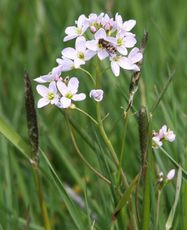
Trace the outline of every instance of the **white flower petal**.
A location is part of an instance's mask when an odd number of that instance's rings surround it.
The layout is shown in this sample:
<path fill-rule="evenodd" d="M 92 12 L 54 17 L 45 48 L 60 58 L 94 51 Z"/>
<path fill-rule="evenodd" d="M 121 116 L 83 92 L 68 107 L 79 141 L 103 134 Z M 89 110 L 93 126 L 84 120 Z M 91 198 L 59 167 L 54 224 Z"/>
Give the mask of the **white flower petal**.
<path fill-rule="evenodd" d="M 120 73 L 120 68 L 118 64 L 116 62 L 112 61 L 111 62 L 111 67 L 112 71 L 116 77 L 118 77 Z"/>
<path fill-rule="evenodd" d="M 136 25 L 136 21 L 134 20 L 127 20 L 129 21 L 125 21 L 123 24 L 123 28 L 125 31 L 129 31 Z"/>
<path fill-rule="evenodd" d="M 68 35 L 64 37 L 63 41 L 65 42 L 73 39 L 77 37 L 79 35 L 75 34 L 72 34 L 74 35 Z"/>
<path fill-rule="evenodd" d="M 90 40 L 92 41 L 87 41 L 86 44 L 86 46 L 89 50 L 96 51 L 98 50 L 98 42 L 95 40 Z"/>
<path fill-rule="evenodd" d="M 37 104 L 37 108 L 41 108 L 49 104 L 50 102 L 51 101 L 47 100 L 47 98 L 43 98 L 39 99 L 39 100 Z"/>
<path fill-rule="evenodd" d="M 134 36 L 128 36 L 123 39 L 123 40 L 125 44 L 126 47 L 128 48 L 132 48 L 136 43 L 137 42 Z"/>
<path fill-rule="evenodd" d="M 174 178 L 175 174 L 175 169 L 173 169 L 169 171 L 166 177 L 167 177 L 168 180 L 172 180 Z"/>
<path fill-rule="evenodd" d="M 162 142 L 161 140 L 160 142 L 160 138 L 156 136 L 157 137 L 154 137 L 152 138 L 153 142 L 153 148 L 156 148 L 154 149 L 161 147 L 163 143 Z"/>
<path fill-rule="evenodd" d="M 173 142 L 175 140 L 176 136 L 173 131 L 168 130 L 167 134 L 165 135 L 165 139 L 169 141 L 169 142 Z"/>
<path fill-rule="evenodd" d="M 75 35 L 76 33 L 77 27 L 73 26 L 70 26 L 65 29 L 65 33 L 68 35 Z"/>
<path fill-rule="evenodd" d="M 64 97 L 63 96 L 60 100 L 60 101 L 62 108 L 68 108 L 71 104 L 71 99 Z"/>
<path fill-rule="evenodd" d="M 87 96 L 83 93 L 79 93 L 81 94 L 75 94 L 72 98 L 72 100 L 77 101 L 81 101 L 85 99 L 86 97 Z"/>
<path fill-rule="evenodd" d="M 67 58 L 72 59 L 74 60 L 76 57 L 77 52 L 76 51 L 74 48 L 69 47 L 62 50 L 62 55 Z"/>
<path fill-rule="evenodd" d="M 95 39 L 98 40 L 101 38 L 106 39 L 106 31 L 102 28 L 100 28 L 95 34 Z"/>
<path fill-rule="evenodd" d="M 57 82 L 57 87 L 60 92 L 64 97 L 68 91 L 68 88 L 64 82 L 60 81 Z"/>
<path fill-rule="evenodd" d="M 86 22 L 86 18 L 87 19 L 83 13 L 82 15 L 80 15 L 77 21 L 77 25 L 80 29 Z"/>
<path fill-rule="evenodd" d="M 132 64 L 128 58 L 124 57 L 120 58 L 120 60 L 118 62 L 120 67 L 127 70 L 132 70 L 133 69 Z"/>
<path fill-rule="evenodd" d="M 54 81 L 50 83 L 49 86 L 49 91 L 54 93 L 55 95 L 57 92 L 56 83 Z"/>
<path fill-rule="evenodd" d="M 98 56 L 100 60 L 104 60 L 107 56 L 109 56 L 108 52 L 105 50 L 104 49 L 100 49 L 98 52 Z"/>
<path fill-rule="evenodd" d="M 42 83 L 51 82 L 49 81 L 53 80 L 53 78 L 51 74 L 47 74 L 49 75 L 44 75 L 34 79 L 34 81 L 39 82 L 37 83 Z"/>
<path fill-rule="evenodd" d="M 85 63 L 85 61 L 77 58 L 77 59 L 74 60 L 74 64 L 75 68 L 80 68 L 80 65 L 84 65 Z"/>
<path fill-rule="evenodd" d="M 117 49 L 118 52 L 123 55 L 127 55 L 128 52 L 125 46 L 118 46 Z"/>
<path fill-rule="evenodd" d="M 84 53 L 86 49 L 86 41 L 85 37 L 81 36 L 77 38 L 75 43 L 75 47 L 77 51 L 82 52 Z"/>
<path fill-rule="evenodd" d="M 135 47 L 135 48 L 132 49 L 128 56 L 128 58 L 133 62 L 131 63 L 136 63 L 140 61 L 141 59 L 142 61 L 143 56 L 139 49 Z"/>
<path fill-rule="evenodd" d="M 69 80 L 68 85 L 68 90 L 71 91 L 72 94 L 76 94 L 78 90 L 79 84 L 79 80 L 75 77 L 73 77 Z"/>
<path fill-rule="evenodd" d="M 96 55 L 96 52 L 95 51 L 87 50 L 86 49 L 85 56 L 85 60 L 87 61 L 91 59 L 92 57 Z"/>
<path fill-rule="evenodd" d="M 43 97 L 45 97 L 47 95 L 48 91 L 49 91 L 47 87 L 42 85 L 37 85 L 36 89 L 39 94 Z"/>

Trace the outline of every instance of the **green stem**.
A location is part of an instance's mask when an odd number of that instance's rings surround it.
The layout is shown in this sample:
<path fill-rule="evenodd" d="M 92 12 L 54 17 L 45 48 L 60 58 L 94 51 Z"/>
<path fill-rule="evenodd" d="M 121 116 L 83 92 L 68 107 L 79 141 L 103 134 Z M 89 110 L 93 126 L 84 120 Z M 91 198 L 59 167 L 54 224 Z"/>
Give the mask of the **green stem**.
<path fill-rule="evenodd" d="M 42 183 L 40 175 L 38 170 L 39 170 L 38 168 L 34 168 L 34 167 L 33 165 L 33 170 L 36 186 L 38 194 L 39 204 L 40 204 L 41 214 L 42 214 L 45 228 L 45 230 L 51 230 L 48 214 L 47 209 L 47 207 L 44 199 L 42 187 Z"/>
<path fill-rule="evenodd" d="M 124 128 L 122 138 L 122 143 L 120 157 L 120 165 L 118 171 L 118 176 L 119 186 L 121 181 L 120 178 L 121 180 L 120 176 L 120 172 L 122 169 L 122 164 L 124 157 L 125 140 L 126 136 L 127 130 L 128 116 L 129 112 L 127 112 L 125 117 L 124 120 L 125 118 L 124 124 Z"/>
<path fill-rule="evenodd" d="M 80 67 L 79 69 L 83 71 L 85 73 L 90 77 L 94 84 L 95 86 L 95 80 L 91 74 L 86 70 L 85 69 Z"/>
<path fill-rule="evenodd" d="M 160 148 L 162 152 L 163 152 L 166 157 L 167 155 L 167 159 L 168 157 L 172 163 L 178 168 L 181 167 L 182 169 L 182 173 L 184 178 L 187 179 L 187 172 L 183 169 L 185 168 L 182 168 L 180 164 L 175 161 L 167 152 L 168 151 L 165 151 L 161 146 Z"/>
<path fill-rule="evenodd" d="M 98 122 L 89 114 L 85 111 L 77 107 L 74 108 L 74 109 L 82 113 L 92 120 L 97 126 L 98 124 Z"/>
<path fill-rule="evenodd" d="M 117 157 L 117 155 L 107 135 L 103 126 L 103 125 L 100 112 L 99 103 L 97 103 L 97 111 L 98 123 L 98 127 L 101 135 L 108 149 L 115 164 L 118 169 L 119 169 L 120 165 L 120 163 Z M 129 186 L 128 183 L 126 176 L 125 176 L 123 171 L 121 167 L 120 172 L 121 176 L 125 187 L 127 188 Z"/>
<path fill-rule="evenodd" d="M 69 119 L 66 119 L 67 121 L 70 132 L 71 138 L 74 146 L 77 152 L 77 153 L 81 159 L 91 171 L 99 177 L 110 185 L 111 185 L 111 181 L 109 180 L 105 177 L 93 167 L 90 164 L 84 157 L 79 148 L 76 142 L 72 129 L 68 120 Z"/>
<path fill-rule="evenodd" d="M 161 191 L 162 190 L 158 190 L 157 206 L 156 213 L 156 230 L 160 229 L 158 228 L 159 226 L 159 220 L 160 206 L 160 205 Z"/>

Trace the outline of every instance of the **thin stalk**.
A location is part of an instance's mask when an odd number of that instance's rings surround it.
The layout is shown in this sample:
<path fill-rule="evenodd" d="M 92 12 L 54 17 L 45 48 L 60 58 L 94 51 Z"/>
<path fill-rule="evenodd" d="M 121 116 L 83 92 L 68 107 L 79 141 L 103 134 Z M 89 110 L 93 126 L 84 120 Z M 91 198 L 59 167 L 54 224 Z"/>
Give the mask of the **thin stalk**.
<path fill-rule="evenodd" d="M 70 132 L 71 138 L 74 146 L 77 152 L 77 153 L 81 159 L 87 166 L 91 171 L 99 177 L 110 185 L 111 185 L 111 181 L 109 180 L 105 177 L 92 166 L 90 164 L 84 157 L 79 148 L 76 141 L 71 127 L 68 120 L 67 121 Z"/>
<path fill-rule="evenodd" d="M 174 70 L 171 74 L 169 71 L 169 75 L 167 80 L 163 88 L 158 96 L 157 100 L 156 101 L 153 105 L 151 109 L 151 111 L 152 115 L 155 111 L 157 107 L 164 95 L 169 85 L 170 84 L 175 73 L 175 72 Z"/>
<path fill-rule="evenodd" d="M 82 113 L 88 117 L 90 119 L 97 125 L 98 125 L 98 122 L 89 114 L 85 111 L 77 107 L 74 108 L 74 109 Z"/>
<path fill-rule="evenodd" d="M 122 169 L 122 164 L 124 157 L 124 155 L 125 142 L 127 127 L 128 119 L 129 111 L 127 111 L 127 112 L 124 119 L 124 128 L 122 138 L 122 143 L 120 157 L 120 165 L 118 171 L 118 176 L 119 186 L 120 184 L 120 172 Z"/>
<path fill-rule="evenodd" d="M 159 226 L 159 219 L 160 209 L 160 205 L 161 191 L 163 190 L 158 190 L 157 206 L 156 211 L 156 230 L 160 229 L 158 228 Z"/>
<path fill-rule="evenodd" d="M 33 170 L 35 182 L 37 190 L 38 196 L 41 212 L 43 218 L 45 230 L 51 230 L 49 219 L 48 215 L 47 208 L 44 198 L 43 193 L 41 177 L 40 178 L 39 169 L 36 167 L 35 169 L 33 165 Z"/>
<path fill-rule="evenodd" d="M 172 163 L 177 167 L 179 167 L 177 168 L 181 167 L 183 176 L 186 180 L 187 178 L 187 171 L 184 170 L 184 168 L 182 168 L 180 164 L 175 161 L 167 152 L 168 151 L 164 150 L 161 146 L 160 149 L 164 154 L 165 156 L 169 158 Z"/>
<path fill-rule="evenodd" d="M 117 155 L 107 135 L 103 126 L 103 125 L 100 112 L 99 103 L 97 103 L 97 111 L 98 123 L 98 127 L 101 135 L 108 149 L 115 164 L 118 169 L 120 167 L 120 163 L 117 157 Z M 124 170 L 120 169 L 120 173 L 125 187 L 127 188 L 129 186 L 128 183 L 126 176 L 125 176 L 123 171 Z"/>
<path fill-rule="evenodd" d="M 94 84 L 95 86 L 95 80 L 91 74 L 86 70 L 85 69 L 80 67 L 79 69 L 83 71 L 85 73 L 90 77 Z"/>

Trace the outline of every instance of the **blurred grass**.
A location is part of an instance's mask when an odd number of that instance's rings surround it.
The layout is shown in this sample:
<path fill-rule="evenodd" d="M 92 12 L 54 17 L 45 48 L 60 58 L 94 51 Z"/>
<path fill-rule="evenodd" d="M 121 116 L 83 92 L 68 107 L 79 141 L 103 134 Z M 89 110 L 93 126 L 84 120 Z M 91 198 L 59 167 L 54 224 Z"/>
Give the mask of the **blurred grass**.
<path fill-rule="evenodd" d="M 0 48 L 1 52 L 0 61 L 0 115 L 5 116 L 22 137 L 27 140 L 27 129 L 24 108 L 23 74 L 26 69 L 32 78 L 48 73 L 55 64 L 55 59 L 60 56 L 61 49 L 69 44 L 63 44 L 64 28 L 73 24 L 80 14 L 107 12 L 114 16 L 117 11 L 126 19 L 134 18 L 138 21 L 134 30 L 140 43 L 144 30 L 148 31 L 149 39 L 145 54 L 145 60 L 141 82 L 146 92 L 139 90 L 135 98 L 135 107 L 137 111 L 142 97 L 145 93 L 146 103 L 150 109 L 156 99 L 157 91 L 160 92 L 168 76 L 168 69 L 176 71 L 174 78 L 156 111 L 153 117 L 153 126 L 156 131 L 165 123 L 176 132 L 177 136 L 176 142 L 166 146 L 167 151 L 179 162 L 186 162 L 185 147 L 186 149 L 187 111 L 186 103 L 187 99 L 186 87 L 187 83 L 187 33 L 186 26 L 187 16 L 186 12 L 187 2 L 183 0 L 175 1 L 168 0 L 164 1 L 158 0 L 108 1 L 94 0 L 96 1 L 76 0 L 63 1 L 57 0 L 35 0 L 31 1 L 25 0 L 12 1 L 8 0 L 0 0 Z M 77 156 L 71 142 L 69 133 L 63 117 L 55 108 L 50 107 L 38 110 L 40 131 L 40 145 L 51 161 L 62 181 L 74 188 L 83 199 L 85 194 L 87 202 L 87 212 L 91 219 L 97 214 L 97 229 L 110 229 L 111 223 L 111 214 L 114 208 L 115 201 L 111 200 L 112 194 L 111 190 L 87 168 Z M 4 138 L 0 136 L 0 166 L 1 170 L 0 177 L 0 223 L 3 229 L 10 229 L 14 225 L 16 229 L 22 229 L 25 224 L 27 210 L 30 210 L 31 223 L 36 225 L 33 230 L 42 225 L 31 170 L 15 148 L 10 145 Z M 127 105 L 126 97 L 128 91 L 130 75 L 124 72 L 116 79 L 109 70 L 103 74 L 103 87 L 105 91 L 105 98 L 101 105 L 105 114 L 111 114 L 105 121 L 106 130 L 111 131 L 110 137 L 117 151 L 120 153 L 123 122 L 120 118 L 122 111 L 119 107 Z M 76 133 L 77 140 L 84 155 L 90 163 L 111 180 L 112 176 L 105 163 L 108 159 L 107 152 L 98 134 L 87 119 L 81 119 L 81 115 L 74 111 L 71 115 L 72 119 L 84 129 L 94 142 L 97 147 L 97 151 L 93 151 Z M 76 229 L 59 194 L 51 183 L 44 179 L 45 195 L 54 229 Z M 132 179 L 138 173 L 140 160 L 137 124 L 134 116 L 130 116 L 128 126 L 128 134 L 126 138 L 125 158 L 123 167 L 128 177 Z M 159 224 L 162 228 L 166 221 L 174 199 L 174 185 L 169 185 L 163 192 L 162 203 L 163 214 Z M 186 181 L 178 207 L 173 229 L 185 229 L 187 222 L 180 214 L 187 215 L 185 207 L 186 201 Z M 77 71 L 78 79 L 85 78 L 81 83 L 81 88 L 88 92 L 89 83 L 84 80 L 88 77 Z M 89 108 L 91 114 L 95 114 L 94 107 L 89 106 L 92 100 L 88 99 L 80 105 L 84 108 Z M 163 162 L 163 171 L 168 171 L 172 166 L 168 160 L 161 155 Z M 94 71 L 93 67 L 89 66 L 89 71 Z M 42 159 L 40 163 L 46 167 Z M 88 226 L 88 219 L 84 223 Z"/>

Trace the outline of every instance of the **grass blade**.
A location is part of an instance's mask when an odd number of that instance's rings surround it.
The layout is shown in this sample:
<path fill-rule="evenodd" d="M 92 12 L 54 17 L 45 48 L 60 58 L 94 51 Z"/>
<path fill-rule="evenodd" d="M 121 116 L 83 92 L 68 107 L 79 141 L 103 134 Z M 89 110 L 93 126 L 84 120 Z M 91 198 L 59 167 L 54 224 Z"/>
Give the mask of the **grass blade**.
<path fill-rule="evenodd" d="M 182 169 L 183 168 L 179 167 L 177 178 L 176 190 L 175 199 L 173 206 L 171 210 L 168 218 L 166 224 L 166 230 L 167 230 L 171 229 L 175 213 L 179 198 L 180 191 L 182 182 Z"/>

